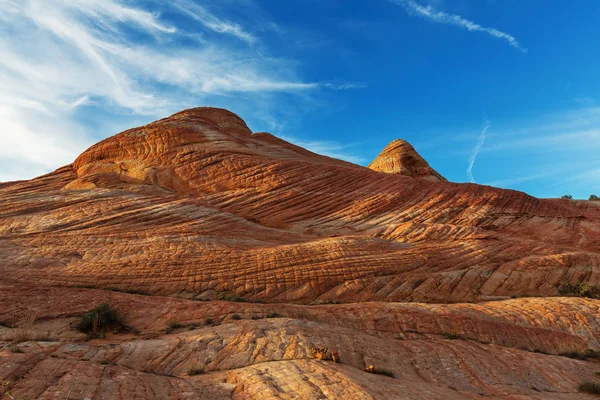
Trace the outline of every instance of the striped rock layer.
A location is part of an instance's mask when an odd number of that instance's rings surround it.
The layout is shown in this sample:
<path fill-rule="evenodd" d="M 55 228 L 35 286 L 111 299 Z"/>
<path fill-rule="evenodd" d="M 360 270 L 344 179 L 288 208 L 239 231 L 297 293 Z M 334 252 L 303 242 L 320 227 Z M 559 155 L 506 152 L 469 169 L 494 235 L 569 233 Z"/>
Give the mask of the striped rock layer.
<path fill-rule="evenodd" d="M 392 160 L 400 148 L 412 147 L 404 142 L 392 142 L 390 155 L 379 156 L 370 169 L 313 153 L 265 133 L 252 133 L 238 116 L 223 109 L 197 108 L 115 135 L 89 148 L 71 164 L 50 174 L 28 181 L 5 183 L 0 186 L 0 271 L 3 277 L 22 281 L 77 286 L 117 287 L 155 294 L 207 299 L 236 296 L 255 301 L 304 303 L 374 301 L 468 302 L 523 296 L 555 296 L 568 284 L 600 285 L 600 203 L 538 199 L 519 192 L 472 184 L 460 184 L 406 176 Z M 420 166 L 413 175 L 435 177 L 435 171 Z"/>
<path fill-rule="evenodd" d="M 593 399 L 577 389 L 581 383 L 597 381 L 598 361 L 573 359 L 600 349 L 600 300 L 559 296 L 597 293 L 600 282 L 600 203 L 556 199 L 538 199 L 519 192 L 478 185 L 446 182 L 406 141 L 393 141 L 367 168 L 318 155 L 266 133 L 252 133 L 237 115 L 218 108 L 195 108 L 109 138 L 84 151 L 72 164 L 30 181 L 0 183 L 0 397 L 27 399 L 443 399 Z M 114 306 L 127 329 L 105 331 L 106 337 L 89 340 L 76 328 L 82 314 L 104 302 Z M 339 354 L 341 363 L 315 359 L 311 349 L 324 347 Z M 370 366 L 393 377 L 364 372 Z"/>

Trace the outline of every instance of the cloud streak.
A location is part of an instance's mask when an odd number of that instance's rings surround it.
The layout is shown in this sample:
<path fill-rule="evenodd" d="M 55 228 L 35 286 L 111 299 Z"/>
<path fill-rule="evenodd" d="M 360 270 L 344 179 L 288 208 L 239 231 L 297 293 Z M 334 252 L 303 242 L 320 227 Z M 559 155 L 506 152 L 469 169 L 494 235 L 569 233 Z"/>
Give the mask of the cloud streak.
<path fill-rule="evenodd" d="M 296 137 L 280 135 L 280 138 L 301 147 L 318 154 L 347 161 L 352 163 L 359 164 L 365 162 L 364 158 L 356 156 L 350 152 L 347 151 L 347 149 L 357 145 L 345 145 L 332 141 L 310 140 L 304 140 Z"/>
<path fill-rule="evenodd" d="M 122 0 L 0 0 L 0 168 L 0 181 L 31 177 L 69 163 L 88 146 L 99 139 L 135 124 L 148 122 L 185 108 L 207 103 L 239 110 L 249 110 L 248 104 L 260 105 L 263 116 L 278 107 L 280 97 L 285 96 L 289 108 L 296 101 L 310 102 L 310 92 L 320 88 L 335 90 L 326 83 L 304 82 L 296 74 L 297 65 L 293 61 L 270 56 L 265 45 L 251 46 L 260 40 L 240 24 L 225 20 L 190 0 L 140 3 Z"/>
<path fill-rule="evenodd" d="M 484 143 L 486 137 L 486 133 L 490 125 L 489 121 L 485 120 L 483 128 L 478 138 L 478 140 L 469 158 L 469 164 L 466 172 L 469 178 L 471 183 L 476 183 L 473 175 L 473 168 L 477 157 Z"/>
<path fill-rule="evenodd" d="M 246 31 L 238 24 L 221 20 L 209 12 L 203 7 L 189 0 L 172 0 L 172 5 L 195 20 L 211 30 L 218 33 L 231 35 L 251 44 L 255 42 L 256 40 L 255 36 Z"/>
<path fill-rule="evenodd" d="M 459 15 L 450 14 L 436 9 L 431 6 L 423 6 L 412 0 L 389 0 L 390 2 L 404 7 L 410 15 L 424 18 L 432 22 L 460 27 L 469 31 L 482 32 L 499 39 L 506 41 L 509 45 L 526 54 L 527 49 L 522 46 L 515 37 L 507 33 L 501 31 L 495 28 L 485 27 L 464 18 Z"/>

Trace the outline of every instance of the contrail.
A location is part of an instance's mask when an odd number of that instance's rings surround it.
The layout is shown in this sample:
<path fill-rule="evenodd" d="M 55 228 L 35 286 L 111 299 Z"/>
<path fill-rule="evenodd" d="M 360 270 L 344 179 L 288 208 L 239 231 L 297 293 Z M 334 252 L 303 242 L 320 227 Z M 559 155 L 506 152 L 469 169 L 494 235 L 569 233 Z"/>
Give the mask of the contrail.
<path fill-rule="evenodd" d="M 527 49 L 521 46 L 515 37 L 507 33 L 501 31 L 495 28 L 487 27 L 482 26 L 472 21 L 466 19 L 458 15 L 449 14 L 445 12 L 437 10 L 430 6 L 423 6 L 412 0 L 389 0 L 390 2 L 404 7 L 410 15 L 418 16 L 429 20 L 436 23 L 452 25 L 460 27 L 469 31 L 474 31 L 483 32 L 500 39 L 507 41 L 509 45 L 526 54 Z"/>
<path fill-rule="evenodd" d="M 469 178 L 471 183 L 476 183 L 472 172 L 475 161 L 479 153 L 482 146 L 483 146 L 486 136 L 486 132 L 490 126 L 490 122 L 486 119 L 484 123 L 484 126 L 479 136 L 478 141 L 469 159 L 469 165 L 467 169 L 467 174 Z"/>

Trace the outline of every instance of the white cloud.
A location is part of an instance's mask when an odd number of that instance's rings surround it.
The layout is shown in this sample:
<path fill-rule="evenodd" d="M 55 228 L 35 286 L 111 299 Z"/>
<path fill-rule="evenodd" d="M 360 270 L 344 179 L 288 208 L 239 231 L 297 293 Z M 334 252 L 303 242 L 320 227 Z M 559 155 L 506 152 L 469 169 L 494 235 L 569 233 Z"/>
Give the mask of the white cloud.
<path fill-rule="evenodd" d="M 470 180 L 470 182 L 475 183 L 475 180 L 473 174 L 473 168 L 477 157 L 484 143 L 487 131 L 490 125 L 490 122 L 486 120 L 484 123 L 484 126 L 478 138 L 478 140 L 469 158 L 469 164 L 467 170 L 467 174 Z"/>
<path fill-rule="evenodd" d="M 90 144 L 102 137 L 116 133 L 97 123 L 129 116 L 137 121 L 141 115 L 148 122 L 184 108 L 205 104 L 222 105 L 249 104 L 256 100 L 262 103 L 277 104 L 276 97 L 284 93 L 298 94 L 328 85 L 298 80 L 293 62 L 265 55 L 266 49 L 255 50 L 253 46 L 231 44 L 231 38 L 254 44 L 258 39 L 235 23 L 225 21 L 189 0 L 178 0 L 175 7 L 169 3 L 155 3 L 172 13 L 179 13 L 178 20 L 190 18 L 189 22 L 202 22 L 175 26 L 153 10 L 146 9 L 126 0 L 0 0 L 0 180 L 32 177 L 42 169 L 46 172 L 69 163 Z M 89 115 L 105 115 L 105 120 L 86 121 Z M 202 36 L 211 32 L 211 41 L 188 39 Z M 33 165 L 37 168 L 24 168 Z"/>
<path fill-rule="evenodd" d="M 600 175 L 596 166 L 600 164 L 600 107 L 582 107 L 577 109 L 558 110 L 548 115 L 542 115 L 532 119 L 508 121 L 502 126 L 495 124 L 494 133 L 486 132 L 485 139 L 485 146 L 479 149 L 479 154 L 486 153 L 489 160 L 496 160 L 497 165 L 508 165 L 516 167 L 521 174 L 506 179 L 496 172 L 506 171 L 512 169 L 502 167 L 495 171 L 488 170 L 486 180 L 488 185 L 514 188 L 526 182 L 534 182 L 537 187 L 535 195 L 549 197 L 570 193 L 579 199 L 587 196 L 591 192 L 600 192 Z"/>
<path fill-rule="evenodd" d="M 459 15 L 455 15 L 440 11 L 429 5 L 423 6 L 412 0 L 388 0 L 394 3 L 403 6 L 409 14 L 427 19 L 432 22 L 456 26 L 471 31 L 483 32 L 496 38 L 504 40 L 511 46 L 522 52 L 527 52 L 526 48 L 522 47 L 515 37 L 507 33 L 501 31 L 495 28 L 485 27 L 464 18 Z"/>
<path fill-rule="evenodd" d="M 229 34 L 234 36 L 249 43 L 253 43 L 257 40 L 253 35 L 245 31 L 239 24 L 223 21 L 207 11 L 205 8 L 192 1 L 186 0 L 173 0 L 171 4 L 194 19 L 213 31 L 218 33 Z"/>

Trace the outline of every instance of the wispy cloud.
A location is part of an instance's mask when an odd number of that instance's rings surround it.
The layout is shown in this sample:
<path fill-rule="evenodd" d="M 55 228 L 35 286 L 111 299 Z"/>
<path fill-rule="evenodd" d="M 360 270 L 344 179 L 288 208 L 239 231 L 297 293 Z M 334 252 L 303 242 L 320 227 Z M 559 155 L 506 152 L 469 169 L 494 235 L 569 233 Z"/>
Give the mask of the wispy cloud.
<path fill-rule="evenodd" d="M 368 87 L 368 85 L 367 84 L 359 83 L 348 83 L 340 84 L 324 83 L 326 84 L 322 84 L 322 86 L 336 91 L 345 90 L 363 89 Z"/>
<path fill-rule="evenodd" d="M 537 173 L 529 175 L 501 179 L 488 182 L 484 184 L 491 186 L 504 188 L 508 187 L 512 187 L 519 184 L 532 181 L 538 180 L 546 177 L 551 176 L 557 172 L 547 172 Z"/>
<path fill-rule="evenodd" d="M 583 106 L 588 106 L 590 107 L 596 105 L 596 102 L 594 98 L 583 96 L 585 97 L 580 97 L 574 98 L 574 101 L 579 104 Z"/>
<path fill-rule="evenodd" d="M 353 144 L 345 145 L 332 141 L 308 140 L 304 140 L 296 137 L 283 135 L 278 135 L 282 139 L 318 154 L 344 160 L 352 163 L 359 164 L 365 162 L 365 159 L 354 154 L 349 149 L 358 145 L 359 144 Z"/>
<path fill-rule="evenodd" d="M 470 182 L 475 183 L 475 180 L 473 174 L 473 168 L 477 157 L 484 143 L 487 131 L 491 123 L 485 119 L 484 126 L 479 136 L 476 144 L 469 158 L 469 164 L 466 172 L 470 180 Z"/>
<path fill-rule="evenodd" d="M 249 43 L 254 43 L 256 40 L 255 36 L 250 33 L 245 31 L 241 25 L 220 19 L 206 10 L 205 8 L 194 2 L 189 0 L 173 0 L 171 4 L 208 28 L 214 32 L 232 35 Z"/>
<path fill-rule="evenodd" d="M 4 133 L 0 133 L 0 181 L 17 178 L 29 178 L 40 171 L 47 172 L 70 162 L 89 145 L 100 138 L 116 133 L 114 124 L 106 121 L 125 121 L 118 128 L 128 128 L 134 123 L 147 122 L 187 107 L 208 104 L 249 111 L 249 104 L 261 104 L 261 113 L 250 113 L 251 118 L 260 114 L 267 115 L 270 108 L 277 108 L 279 96 L 295 96 L 298 102 L 310 102 L 307 92 L 320 88 L 335 89 L 352 89 L 344 84 L 329 87 L 327 83 L 306 82 L 298 78 L 294 61 L 270 56 L 265 45 L 251 46 L 260 40 L 240 24 L 222 18 L 191 0 L 178 0 L 174 2 L 133 2 L 126 0 L 0 0 L 0 118 Z M 288 97 L 287 105 L 295 100 Z M 171 20 L 164 16 L 177 16 Z"/>
<path fill-rule="evenodd" d="M 522 47 L 515 37 L 507 33 L 501 31 L 495 28 L 485 27 L 464 18 L 459 15 L 450 14 L 436 9 L 429 5 L 424 6 L 412 0 L 388 0 L 391 2 L 404 7 L 410 15 L 422 17 L 432 22 L 456 26 L 471 31 L 482 32 L 499 39 L 504 40 L 511 46 L 524 53 L 528 50 Z"/>
<path fill-rule="evenodd" d="M 592 191 L 600 192 L 600 175 L 596 166 L 600 164 L 600 107 L 581 107 L 576 109 L 556 110 L 551 114 L 537 116 L 530 119 L 510 121 L 494 124 L 493 133 L 488 130 L 485 135 L 485 146 L 479 147 L 479 156 L 485 152 L 488 158 L 509 165 L 500 171 L 511 171 L 511 166 L 518 167 L 519 175 L 507 177 L 499 171 L 485 171 L 487 176 L 478 178 L 489 185 L 515 189 L 536 187 L 536 191 L 530 194 L 546 197 L 555 197 L 569 192 L 579 198 L 586 198 Z M 475 152 L 471 149 L 470 156 Z"/>

